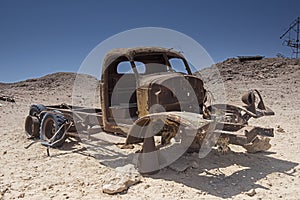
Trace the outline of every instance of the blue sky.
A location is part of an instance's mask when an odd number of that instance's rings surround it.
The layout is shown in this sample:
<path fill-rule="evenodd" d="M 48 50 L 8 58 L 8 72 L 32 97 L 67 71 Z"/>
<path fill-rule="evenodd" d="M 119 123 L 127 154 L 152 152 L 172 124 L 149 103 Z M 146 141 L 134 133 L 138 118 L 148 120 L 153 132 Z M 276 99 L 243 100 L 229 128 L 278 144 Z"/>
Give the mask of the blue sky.
<path fill-rule="evenodd" d="M 76 72 L 85 58 L 91 50 L 101 42 L 113 35 L 130 29 L 144 27 L 162 27 L 172 29 L 183 33 L 191 37 L 203 46 L 216 63 L 231 57 L 235 57 L 239 55 L 263 55 L 267 57 L 275 57 L 278 52 L 288 56 L 292 56 L 289 48 L 282 46 L 280 36 L 288 27 L 290 23 L 300 15 L 300 0 L 263 0 L 249 0 L 245 1 L 235 0 L 222 1 L 210 0 L 203 1 L 199 0 L 181 1 L 174 0 L 170 1 L 164 0 L 139 1 L 131 0 L 126 1 L 58 0 L 23 0 L 0 0 L 0 82 L 12 82 L 40 76 L 59 71 L 69 71 Z"/>

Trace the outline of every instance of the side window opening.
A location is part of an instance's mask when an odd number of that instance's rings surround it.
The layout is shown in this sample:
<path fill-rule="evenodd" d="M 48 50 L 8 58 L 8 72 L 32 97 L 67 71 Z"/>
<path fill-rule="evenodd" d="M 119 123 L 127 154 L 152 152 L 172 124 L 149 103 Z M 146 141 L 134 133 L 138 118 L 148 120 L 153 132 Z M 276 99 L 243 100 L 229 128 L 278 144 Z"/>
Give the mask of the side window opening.
<path fill-rule="evenodd" d="M 130 61 L 123 61 L 119 63 L 117 67 L 117 73 L 120 74 L 134 74 L 134 72 L 131 65 Z M 137 70 L 139 74 L 144 74 L 146 70 L 146 69 L 145 65 L 141 62 L 136 61 L 134 62 Z"/>
<path fill-rule="evenodd" d="M 117 73 L 120 74 L 132 74 L 134 73 L 132 69 L 130 61 L 124 61 L 120 62 L 117 66 Z"/>

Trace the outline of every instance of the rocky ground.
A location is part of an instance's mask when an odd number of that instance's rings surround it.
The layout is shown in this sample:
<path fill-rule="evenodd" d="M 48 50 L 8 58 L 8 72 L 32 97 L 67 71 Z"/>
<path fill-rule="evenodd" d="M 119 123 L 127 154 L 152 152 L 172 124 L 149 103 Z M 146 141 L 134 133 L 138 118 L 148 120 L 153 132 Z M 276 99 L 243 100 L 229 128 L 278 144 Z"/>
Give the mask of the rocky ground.
<path fill-rule="evenodd" d="M 267 106 L 275 110 L 276 116 L 251 119 L 250 123 L 256 125 L 275 128 L 275 136 L 271 141 L 272 147 L 269 151 L 253 154 L 246 153 L 244 149 L 236 146 L 231 146 L 232 151 L 222 154 L 213 150 L 205 158 L 199 159 L 197 154 L 186 154 L 172 166 L 162 169 L 158 174 L 147 176 L 134 175 L 138 183 L 133 185 L 125 192 L 115 195 L 110 195 L 103 192 L 109 180 L 120 173 L 120 167 L 126 167 L 128 157 L 125 150 L 106 144 L 99 145 L 93 155 L 91 148 L 74 140 L 69 140 L 61 149 L 50 149 L 50 158 L 46 152 L 46 148 L 38 142 L 27 148 L 33 141 L 27 139 L 24 130 L 24 121 L 30 105 L 38 103 L 47 105 L 51 104 L 72 103 L 72 97 L 73 85 L 76 75 L 71 73 L 56 73 L 41 78 L 33 79 L 11 84 L 0 84 L 0 95 L 14 96 L 16 103 L 0 101 L 0 165 L 0 199 L 131 199 L 223 199 L 299 199 L 300 193 L 300 156 L 300 124 L 300 112 L 299 108 L 300 100 L 300 60 L 292 59 L 266 58 L 262 60 L 241 62 L 237 59 L 232 58 L 216 65 L 219 70 L 225 86 L 228 103 L 241 105 L 240 96 L 249 89 L 258 89 L 261 93 Z M 81 105 L 93 105 L 95 102 L 82 95 Z M 176 164 L 189 163 L 184 169 L 176 169 Z M 86 87 L 84 91 L 93 93 L 90 87 Z M 90 80 L 95 82 L 94 78 L 86 76 Z"/>

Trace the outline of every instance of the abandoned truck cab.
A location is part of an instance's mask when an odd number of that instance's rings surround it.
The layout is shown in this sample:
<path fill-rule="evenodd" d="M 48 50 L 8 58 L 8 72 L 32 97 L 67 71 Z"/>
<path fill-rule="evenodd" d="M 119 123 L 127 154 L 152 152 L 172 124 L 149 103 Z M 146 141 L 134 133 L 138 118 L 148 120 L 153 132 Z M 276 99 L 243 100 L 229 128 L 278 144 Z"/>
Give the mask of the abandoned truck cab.
<path fill-rule="evenodd" d="M 201 113 L 206 92 L 203 86 L 203 81 L 192 74 L 190 67 L 182 54 L 173 50 L 155 47 L 145 47 L 143 48 L 115 49 L 107 54 L 104 60 L 102 72 L 101 85 L 101 105 L 103 112 L 103 124 L 106 131 L 122 133 L 127 134 L 134 121 L 151 113 L 175 111 L 183 111 Z"/>

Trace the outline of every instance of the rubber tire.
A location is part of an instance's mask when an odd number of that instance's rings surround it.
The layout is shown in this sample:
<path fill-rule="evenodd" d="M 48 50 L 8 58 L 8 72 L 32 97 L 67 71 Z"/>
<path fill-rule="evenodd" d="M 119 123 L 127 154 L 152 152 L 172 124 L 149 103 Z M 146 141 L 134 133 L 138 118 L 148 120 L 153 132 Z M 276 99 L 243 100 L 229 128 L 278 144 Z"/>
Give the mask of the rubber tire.
<path fill-rule="evenodd" d="M 29 115 L 32 116 L 38 116 L 41 112 L 46 110 L 47 109 L 44 105 L 40 104 L 36 104 L 38 105 L 31 105 L 29 112 Z"/>
<path fill-rule="evenodd" d="M 64 123 L 67 121 L 65 117 L 60 113 L 46 112 L 41 122 L 40 129 L 40 138 L 42 141 L 49 142 L 52 138 L 55 132 L 62 126 L 64 126 Z M 61 147 L 63 144 L 66 138 L 66 136 L 64 136 L 65 128 L 66 127 L 62 127 L 60 131 L 57 135 L 55 139 L 52 143 L 56 141 L 61 139 L 62 140 L 51 147 Z M 49 143 L 50 145 L 52 144 L 50 143 Z"/>
<path fill-rule="evenodd" d="M 37 117 L 28 115 L 26 118 L 25 123 L 25 128 L 26 134 L 28 137 L 28 139 L 39 138 L 40 126 L 40 122 L 38 118 Z"/>

